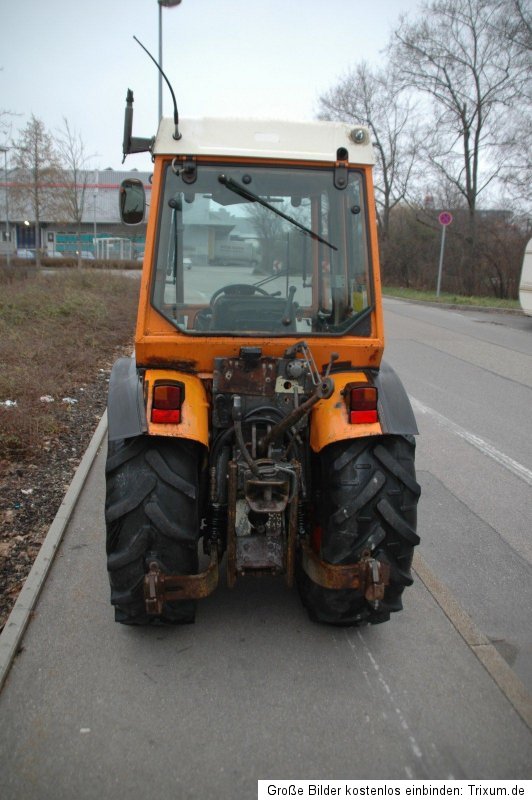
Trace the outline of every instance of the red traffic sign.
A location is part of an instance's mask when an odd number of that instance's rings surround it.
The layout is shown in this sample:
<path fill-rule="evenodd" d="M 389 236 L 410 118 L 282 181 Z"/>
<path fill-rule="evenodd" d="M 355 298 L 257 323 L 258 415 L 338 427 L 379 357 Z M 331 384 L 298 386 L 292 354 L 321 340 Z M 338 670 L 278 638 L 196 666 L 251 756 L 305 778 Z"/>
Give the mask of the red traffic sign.
<path fill-rule="evenodd" d="M 440 213 L 438 218 L 441 225 L 443 226 L 447 226 L 451 224 L 453 220 L 453 217 L 451 213 L 446 211 L 444 211 Z"/>

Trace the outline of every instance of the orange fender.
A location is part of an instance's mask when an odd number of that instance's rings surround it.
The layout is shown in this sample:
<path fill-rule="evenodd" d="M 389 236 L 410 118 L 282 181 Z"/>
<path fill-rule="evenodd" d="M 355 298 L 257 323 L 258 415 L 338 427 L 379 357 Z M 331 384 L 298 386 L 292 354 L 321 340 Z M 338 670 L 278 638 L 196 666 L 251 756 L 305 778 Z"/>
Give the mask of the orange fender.
<path fill-rule="evenodd" d="M 335 388 L 331 397 L 318 403 L 312 410 L 310 420 L 310 444 L 313 451 L 318 452 L 328 445 L 342 440 L 381 435 L 383 433 L 380 422 L 367 424 L 350 424 L 348 417 L 348 411 L 344 392 L 347 385 L 353 383 L 369 383 L 367 376 L 361 372 L 332 373 Z"/>
<path fill-rule="evenodd" d="M 193 375 L 172 370 L 150 370 L 145 371 L 144 380 L 148 434 L 153 435 L 191 439 L 199 442 L 207 447 L 209 443 L 209 404 L 207 394 L 203 384 L 199 378 Z M 163 381 L 177 382 L 182 385 L 184 396 L 181 408 L 181 420 L 178 424 L 155 423 L 151 421 L 151 413 L 153 394 L 153 388 L 156 381 Z"/>

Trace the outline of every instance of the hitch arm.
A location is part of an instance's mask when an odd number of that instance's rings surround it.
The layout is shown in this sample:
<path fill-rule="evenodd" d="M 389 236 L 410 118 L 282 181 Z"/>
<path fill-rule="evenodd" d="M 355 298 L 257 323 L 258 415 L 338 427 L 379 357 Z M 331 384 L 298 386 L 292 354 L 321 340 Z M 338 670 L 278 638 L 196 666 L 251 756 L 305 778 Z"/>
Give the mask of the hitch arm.
<path fill-rule="evenodd" d="M 266 453 L 269 446 L 287 430 L 295 425 L 301 419 L 321 400 L 330 398 L 334 391 L 334 382 L 329 376 L 321 379 L 314 392 L 306 401 L 296 408 L 276 425 L 272 427 L 268 434 L 261 439 L 258 444 L 259 452 Z"/>
<path fill-rule="evenodd" d="M 384 596 L 385 590 L 390 580 L 390 564 L 373 559 L 368 551 L 363 554 L 361 560 L 353 564 L 341 565 L 335 565 L 322 561 L 306 542 L 300 542 L 303 570 L 311 579 L 315 583 L 325 588 L 332 589 L 351 589 L 363 592 L 366 600 L 377 609 Z"/>
<path fill-rule="evenodd" d="M 201 599 L 212 593 L 218 584 L 218 555 L 216 545 L 211 547 L 210 562 L 207 570 L 199 574 L 187 575 L 168 575 L 163 572 L 155 560 L 149 564 L 149 570 L 144 579 L 144 596 L 146 611 L 149 615 L 158 616 L 162 613 L 165 602 L 169 601 L 191 599 Z"/>

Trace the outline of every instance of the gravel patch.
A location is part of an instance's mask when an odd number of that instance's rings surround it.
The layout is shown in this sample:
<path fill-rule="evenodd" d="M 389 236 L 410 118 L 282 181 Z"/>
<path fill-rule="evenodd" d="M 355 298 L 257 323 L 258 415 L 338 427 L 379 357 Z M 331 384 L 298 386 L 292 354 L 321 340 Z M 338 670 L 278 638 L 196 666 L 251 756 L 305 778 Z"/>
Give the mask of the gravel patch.
<path fill-rule="evenodd" d="M 63 403 L 63 423 L 59 434 L 44 441 L 38 457 L 31 461 L 17 462 L 0 460 L 0 629 L 2 630 L 65 494 L 106 406 L 110 368 L 99 370 L 92 383 L 82 386 L 68 398 L 75 401 Z M 62 397 L 55 402 L 62 403 Z"/>

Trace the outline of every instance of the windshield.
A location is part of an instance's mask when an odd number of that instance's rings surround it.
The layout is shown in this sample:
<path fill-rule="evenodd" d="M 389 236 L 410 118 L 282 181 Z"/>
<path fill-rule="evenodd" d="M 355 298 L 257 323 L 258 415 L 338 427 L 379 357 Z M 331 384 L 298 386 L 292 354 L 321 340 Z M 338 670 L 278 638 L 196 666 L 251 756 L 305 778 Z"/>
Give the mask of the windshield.
<path fill-rule="evenodd" d="M 159 223 L 156 270 L 152 290 L 152 304 L 186 334 L 241 335 L 339 334 L 368 335 L 371 295 L 362 174 L 350 171 L 346 188 L 336 189 L 333 170 L 244 165 L 199 165 L 193 175 L 169 164 L 166 170 Z"/>

